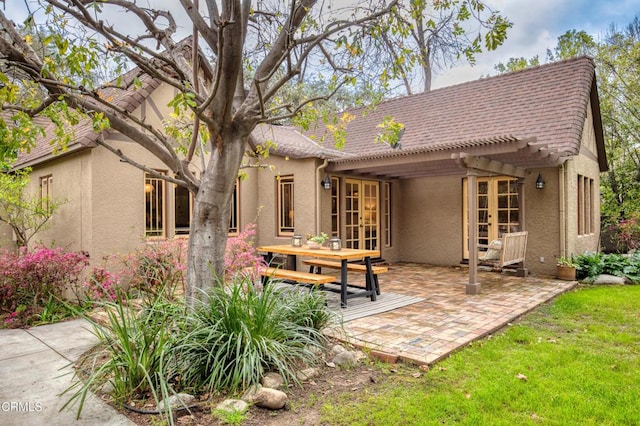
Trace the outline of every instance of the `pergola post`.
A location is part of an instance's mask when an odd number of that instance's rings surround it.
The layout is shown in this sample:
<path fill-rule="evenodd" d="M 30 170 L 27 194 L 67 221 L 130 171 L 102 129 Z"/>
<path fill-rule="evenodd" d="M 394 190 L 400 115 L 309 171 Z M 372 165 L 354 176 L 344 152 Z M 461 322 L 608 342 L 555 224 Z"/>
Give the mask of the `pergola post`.
<path fill-rule="evenodd" d="M 469 281 L 466 286 L 466 294 L 473 295 L 479 294 L 481 290 L 481 285 L 477 277 L 478 264 L 477 227 L 477 181 L 478 171 L 474 169 L 467 169 L 468 193 L 468 224 L 469 228 L 468 232 L 469 240 Z"/>

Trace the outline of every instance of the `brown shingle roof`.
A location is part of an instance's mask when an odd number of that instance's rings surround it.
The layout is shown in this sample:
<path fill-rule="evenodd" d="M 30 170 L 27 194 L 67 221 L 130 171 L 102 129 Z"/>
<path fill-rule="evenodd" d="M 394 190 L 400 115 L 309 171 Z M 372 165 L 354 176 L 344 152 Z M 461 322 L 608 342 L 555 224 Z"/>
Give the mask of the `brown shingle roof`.
<path fill-rule="evenodd" d="M 320 158 L 324 159 L 333 158 L 343 158 L 353 156 L 350 154 L 323 146 L 319 144 L 300 133 L 292 126 L 282 126 L 276 125 L 260 124 L 253 130 L 252 135 L 256 142 L 262 144 L 266 142 L 271 142 L 276 145 L 270 152 L 277 155 L 286 156 L 293 158 Z"/>
<path fill-rule="evenodd" d="M 103 88 L 98 90 L 103 97 L 126 111 L 131 112 L 141 105 L 144 100 L 160 85 L 160 81 L 153 79 L 146 74 L 141 73 L 140 68 L 135 68 L 121 76 L 120 87 L 127 87 L 123 89 L 113 87 L 118 80 L 115 80 Z M 35 146 L 28 152 L 22 152 L 13 167 L 20 168 L 35 164 L 50 156 L 54 150 L 51 141 L 54 136 L 54 124 L 47 119 L 39 116 L 36 121 L 45 128 L 45 136 L 38 139 Z M 94 131 L 90 120 L 84 119 L 78 124 L 73 127 L 74 137 L 67 147 L 71 152 L 85 147 L 95 146 L 99 134 Z M 129 84 L 137 77 L 141 81 L 141 86 L 136 88 Z M 103 135 L 107 136 L 110 131 L 106 131 Z"/>
<path fill-rule="evenodd" d="M 530 68 L 516 72 L 465 83 L 420 94 L 393 99 L 379 104 L 376 109 L 363 117 L 362 109 L 350 110 L 357 117 L 347 125 L 347 143 L 344 151 L 365 158 L 393 155 L 393 150 L 387 145 L 373 142 L 380 131 L 377 127 L 387 115 L 406 126 L 401 142 L 403 151 L 429 151 L 435 148 L 454 148 L 458 145 L 473 141 L 489 141 L 507 135 L 513 135 L 520 138 L 535 138 L 537 142 L 566 155 L 576 155 L 579 151 L 583 125 L 595 75 L 595 64 L 590 58 L 583 57 Z"/>

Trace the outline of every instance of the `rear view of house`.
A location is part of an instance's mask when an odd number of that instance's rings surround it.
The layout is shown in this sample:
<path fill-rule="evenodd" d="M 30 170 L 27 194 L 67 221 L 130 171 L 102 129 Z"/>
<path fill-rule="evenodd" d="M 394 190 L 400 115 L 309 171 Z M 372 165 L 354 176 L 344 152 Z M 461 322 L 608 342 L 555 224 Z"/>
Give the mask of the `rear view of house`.
<path fill-rule="evenodd" d="M 237 182 L 230 222 L 230 235 L 256 220 L 258 245 L 287 243 L 294 234 L 325 232 L 339 237 L 347 248 L 378 248 L 385 262 L 405 261 L 444 265 L 469 264 L 470 245 L 486 244 L 506 233 L 528 230 L 526 268 L 533 273 L 554 274 L 556 257 L 598 250 L 600 222 L 599 174 L 607 169 L 593 60 L 583 57 L 386 101 L 364 116 L 362 110 L 348 111 L 356 118 L 347 125 L 346 148 L 336 151 L 328 139 L 321 144 L 315 141 L 326 131 L 321 126 L 304 134 L 288 126 L 259 125 L 252 136 L 259 142 L 271 141 L 276 145 L 267 161 L 275 167 L 247 169 L 247 178 Z M 40 240 L 91 253 L 93 260 L 117 252 L 129 251 L 148 241 L 185 237 L 189 231 L 192 197 L 186 189 L 152 177 L 124 163 L 93 140 L 102 137 L 152 169 L 168 173 L 163 165 L 126 137 L 115 132 L 95 134 L 88 125 L 78 125 L 75 142 L 63 154 L 53 155 L 46 139 L 19 160 L 15 167 L 32 167 L 32 188 L 67 201 L 52 220 L 52 227 L 40 235 Z M 147 77 L 141 89 L 129 92 L 121 101 L 144 120 L 157 125 L 169 115 L 168 103 L 174 92 Z M 385 118 L 404 125 L 399 147 L 375 142 Z"/>

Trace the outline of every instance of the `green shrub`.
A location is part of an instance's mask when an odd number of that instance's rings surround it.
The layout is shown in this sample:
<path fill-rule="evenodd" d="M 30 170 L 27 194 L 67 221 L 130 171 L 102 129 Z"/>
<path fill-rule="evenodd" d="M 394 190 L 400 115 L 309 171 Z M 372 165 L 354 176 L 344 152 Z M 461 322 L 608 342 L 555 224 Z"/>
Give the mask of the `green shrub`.
<path fill-rule="evenodd" d="M 606 274 L 618 276 L 626 278 L 634 283 L 640 282 L 640 253 L 635 253 L 629 255 L 594 253 L 588 252 L 582 255 L 574 256 L 574 260 L 577 265 L 577 278 L 582 280 L 585 279 L 592 279 L 601 274 Z"/>
<path fill-rule="evenodd" d="M 216 288 L 210 295 L 209 303 L 198 306 L 187 321 L 189 329 L 176 349 L 176 356 L 179 361 L 179 373 L 185 384 L 193 388 L 214 391 L 226 390 L 237 391 L 258 383 L 264 373 L 271 370 L 278 370 L 287 381 L 295 381 L 295 368 L 300 362 L 315 363 L 314 348 L 323 346 L 326 340 L 320 331 L 331 318 L 325 305 L 324 296 L 318 292 L 292 292 L 279 289 L 271 282 L 261 290 L 254 287 L 249 279 L 238 280 L 223 288 Z"/>
<path fill-rule="evenodd" d="M 602 273 L 604 266 L 602 258 L 604 255 L 600 253 L 585 252 L 584 254 L 573 257 L 573 261 L 577 264 L 577 278 L 582 279 L 595 277 Z"/>

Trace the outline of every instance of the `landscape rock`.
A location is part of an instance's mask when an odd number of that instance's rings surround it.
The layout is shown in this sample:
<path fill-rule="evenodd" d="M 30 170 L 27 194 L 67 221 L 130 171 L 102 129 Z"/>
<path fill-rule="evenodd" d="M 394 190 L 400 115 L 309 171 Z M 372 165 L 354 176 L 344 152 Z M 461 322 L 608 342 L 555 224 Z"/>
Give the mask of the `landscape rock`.
<path fill-rule="evenodd" d="M 195 396 L 189 394 L 183 393 L 178 393 L 180 394 L 173 395 L 160 401 L 157 407 L 157 411 L 162 411 L 166 410 L 169 405 L 172 408 L 176 408 L 187 407 L 195 401 Z"/>
<path fill-rule="evenodd" d="M 317 356 L 319 356 L 323 354 L 323 350 L 320 346 L 314 345 L 308 345 L 306 348 L 308 351 Z"/>
<path fill-rule="evenodd" d="M 318 376 L 320 371 L 316 368 L 312 367 L 297 371 L 296 377 L 302 382 L 310 380 Z"/>
<path fill-rule="evenodd" d="M 231 413 L 234 412 L 239 412 L 243 413 L 247 411 L 248 405 L 246 401 L 235 399 L 227 399 L 220 403 L 216 406 L 216 410 L 219 410 Z"/>
<path fill-rule="evenodd" d="M 353 352 L 356 362 L 357 363 L 358 363 L 363 360 L 368 358 L 366 354 L 362 351 L 358 350 Z"/>
<path fill-rule="evenodd" d="M 256 396 L 262 387 L 261 385 L 256 385 L 248 388 L 242 396 L 241 398 L 242 400 L 252 404 L 256 402 Z"/>
<path fill-rule="evenodd" d="M 267 372 L 262 378 L 261 382 L 263 386 L 268 388 L 279 389 L 283 385 L 284 381 L 282 377 L 279 373 L 273 372 Z"/>
<path fill-rule="evenodd" d="M 274 410 L 278 410 L 284 408 L 288 402 L 288 396 L 283 392 L 279 390 L 260 386 L 256 386 L 251 388 L 242 396 L 242 400 L 263 408 Z"/>
<path fill-rule="evenodd" d="M 344 352 L 347 350 L 341 345 L 337 344 L 332 347 L 331 352 L 332 355 L 336 355 L 340 353 Z"/>
<path fill-rule="evenodd" d="M 112 379 L 110 379 L 101 386 L 100 389 L 101 392 L 108 395 L 112 394 L 115 390 L 114 384 Z"/>
<path fill-rule="evenodd" d="M 593 282 L 593 284 L 599 285 L 624 284 L 626 283 L 625 278 L 606 274 L 600 274 Z"/>
<path fill-rule="evenodd" d="M 353 352 L 347 351 L 338 353 L 333 359 L 332 362 L 337 366 L 345 368 L 350 368 L 354 367 L 357 363 L 356 358 Z"/>

